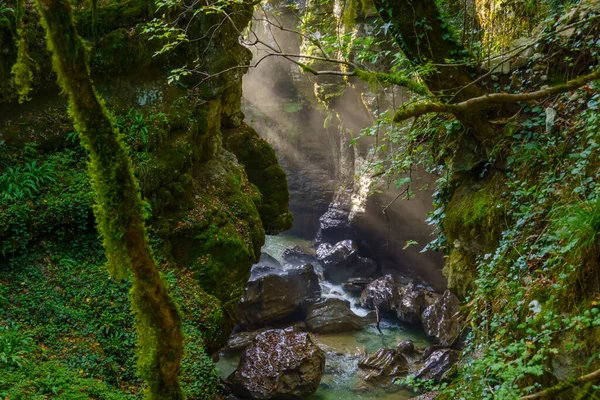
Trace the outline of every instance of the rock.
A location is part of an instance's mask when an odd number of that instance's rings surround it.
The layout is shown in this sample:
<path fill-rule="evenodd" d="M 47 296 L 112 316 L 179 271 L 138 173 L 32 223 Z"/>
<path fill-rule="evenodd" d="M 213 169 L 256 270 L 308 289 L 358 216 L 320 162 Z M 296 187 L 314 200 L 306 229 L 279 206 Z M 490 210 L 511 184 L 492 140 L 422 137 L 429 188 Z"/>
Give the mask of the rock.
<path fill-rule="evenodd" d="M 286 263 L 293 265 L 300 265 L 313 263 L 318 260 L 315 251 L 311 249 L 304 248 L 300 246 L 295 246 L 290 249 L 286 249 L 283 253 L 283 257 Z"/>
<path fill-rule="evenodd" d="M 346 282 L 342 284 L 342 288 L 347 292 L 351 294 L 357 295 L 361 295 L 364 290 L 373 279 L 364 277 L 359 277 L 355 278 L 351 278 Z"/>
<path fill-rule="evenodd" d="M 438 383 L 445 379 L 445 375 L 458 360 L 460 352 L 446 348 L 445 349 L 435 350 L 425 361 L 425 362 L 419 371 L 415 375 L 415 379 L 432 380 L 437 383 Z"/>
<path fill-rule="evenodd" d="M 438 396 L 439 392 L 435 391 L 433 392 L 428 392 L 413 398 L 410 400 L 434 400 Z"/>
<path fill-rule="evenodd" d="M 322 243 L 320 244 L 319 244 L 316 250 L 316 255 L 318 259 L 322 259 L 323 258 L 330 252 L 333 247 L 331 244 L 327 243 Z"/>
<path fill-rule="evenodd" d="M 331 203 L 328 209 L 319 219 L 319 230 L 317 240 L 322 241 L 335 243 L 345 237 L 349 237 L 353 232 L 349 220 L 349 213 L 341 204 Z"/>
<path fill-rule="evenodd" d="M 318 333 L 331 333 L 346 332 L 361 329 L 367 324 L 375 322 L 375 315 L 372 313 L 365 317 L 358 316 L 351 310 L 349 302 L 335 298 L 328 298 L 312 305 L 308 310 L 306 319 L 305 321 L 309 332 Z"/>
<path fill-rule="evenodd" d="M 386 314 L 391 314 L 396 316 L 402 321 L 413 324 L 420 323 L 422 312 L 440 296 L 404 277 L 387 275 L 372 282 L 367 286 L 361 295 L 360 302 L 363 307 L 372 309 L 377 307 Z"/>
<path fill-rule="evenodd" d="M 242 332 L 236 333 L 231 335 L 228 341 L 226 348 L 227 351 L 237 351 L 245 349 L 258 335 L 265 330 L 258 330 L 256 331 L 246 332 Z"/>
<path fill-rule="evenodd" d="M 444 346 L 451 346 L 460 336 L 462 329 L 460 321 L 460 306 L 458 298 L 448 290 L 437 301 L 425 309 L 422 315 L 422 321 L 424 330 L 427 336 L 431 338 L 434 342 Z"/>
<path fill-rule="evenodd" d="M 253 265 L 251 271 L 251 280 L 256 279 L 264 275 L 276 273 L 282 269 L 282 267 L 278 260 L 266 253 L 262 252 L 260 257 L 259 262 Z"/>
<path fill-rule="evenodd" d="M 321 263 L 322 263 L 326 279 L 334 283 L 343 283 L 352 278 L 373 276 L 377 270 L 377 265 L 373 260 L 359 256 L 356 244 L 351 240 L 344 240 L 327 250 L 327 246 L 320 246 L 317 254 Z"/>
<path fill-rule="evenodd" d="M 421 314 L 426 307 L 424 291 L 418 288 L 411 282 L 399 289 L 399 300 L 396 306 L 396 311 L 398 318 L 402 321 L 413 324 L 420 322 L 421 318 Z"/>
<path fill-rule="evenodd" d="M 244 349 L 261 333 L 269 329 L 270 328 L 266 328 L 258 330 L 247 332 L 241 332 L 235 333 L 230 336 L 227 344 L 224 350 L 229 351 L 235 352 L 240 351 Z M 306 332 L 306 324 L 303 322 L 299 322 L 285 328 L 284 329 L 285 331 L 298 332 Z"/>
<path fill-rule="evenodd" d="M 273 324 L 302 320 L 308 307 L 319 299 L 321 293 L 317 275 L 312 265 L 308 264 L 300 267 L 284 270 L 273 270 L 257 277 L 253 276 L 248 282 L 241 300 L 237 307 L 236 320 L 242 328 L 249 330 L 255 330 Z"/>
<path fill-rule="evenodd" d="M 303 399 L 313 394 L 318 388 L 325 365 L 325 354 L 314 344 L 306 333 L 298 333 L 281 330 L 270 330 L 259 334 L 243 353 L 237 369 L 229 378 L 235 395 L 257 399 Z"/>
<path fill-rule="evenodd" d="M 411 354 L 413 353 L 415 349 L 414 344 L 411 340 L 406 340 L 399 342 L 396 346 L 396 352 L 400 354 Z"/>
<path fill-rule="evenodd" d="M 393 385 L 395 379 L 399 377 L 407 375 L 409 371 L 408 363 L 405 357 L 393 349 L 382 348 L 377 351 L 360 359 L 358 363 L 361 379 L 370 384 L 377 385 Z"/>

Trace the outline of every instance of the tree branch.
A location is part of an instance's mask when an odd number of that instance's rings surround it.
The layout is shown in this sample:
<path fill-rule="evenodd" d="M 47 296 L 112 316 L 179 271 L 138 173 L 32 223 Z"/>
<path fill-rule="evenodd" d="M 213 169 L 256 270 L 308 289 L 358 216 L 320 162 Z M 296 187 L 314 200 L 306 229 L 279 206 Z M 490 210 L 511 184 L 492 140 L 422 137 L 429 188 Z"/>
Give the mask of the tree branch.
<path fill-rule="evenodd" d="M 532 92 L 519 94 L 505 93 L 495 93 L 469 99 L 462 102 L 453 104 L 437 103 L 417 103 L 410 106 L 400 108 L 397 112 L 394 118 L 394 122 L 400 122 L 415 117 L 430 113 L 450 113 L 454 114 L 468 111 L 472 111 L 489 107 L 495 104 L 506 103 L 527 102 L 544 98 L 553 95 L 572 91 L 581 87 L 592 81 L 600 79 L 600 69 L 590 74 L 573 79 L 564 84 L 545 89 Z"/>
<path fill-rule="evenodd" d="M 521 400 L 531 400 L 547 398 L 556 394 L 567 390 L 575 386 L 579 386 L 600 379 L 600 369 L 589 374 L 579 377 L 575 379 L 562 382 L 550 388 L 543 391 L 522 397 Z"/>

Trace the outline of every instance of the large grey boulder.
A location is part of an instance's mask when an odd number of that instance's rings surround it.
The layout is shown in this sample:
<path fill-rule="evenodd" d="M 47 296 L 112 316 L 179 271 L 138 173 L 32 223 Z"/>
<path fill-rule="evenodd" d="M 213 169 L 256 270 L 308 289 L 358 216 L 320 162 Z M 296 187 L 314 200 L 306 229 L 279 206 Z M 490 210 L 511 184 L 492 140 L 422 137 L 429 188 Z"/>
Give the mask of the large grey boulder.
<path fill-rule="evenodd" d="M 253 274 L 247 284 L 241 300 L 237 307 L 236 320 L 241 327 L 246 330 L 255 330 L 267 326 L 303 319 L 307 308 L 319 299 L 321 292 L 317 275 L 312 265 L 308 264 L 303 266 L 282 270 L 274 270 L 264 271 L 260 274 Z"/>
<path fill-rule="evenodd" d="M 415 375 L 415 379 L 432 380 L 437 383 L 438 383 L 446 379 L 447 374 L 455 363 L 459 360 L 459 352 L 455 350 L 445 348 L 443 349 L 435 350 L 427 357 L 424 363 Z"/>
<path fill-rule="evenodd" d="M 318 333 L 331 333 L 346 332 L 361 329 L 367 324 L 376 322 L 374 312 L 365 317 L 357 316 L 351 309 L 349 302 L 338 298 L 329 298 L 320 301 L 309 307 L 305 323 L 309 332 Z"/>
<path fill-rule="evenodd" d="M 431 305 L 424 310 L 421 317 L 424 330 L 427 336 L 439 345 L 448 347 L 454 344 L 461 334 L 462 328 L 460 313 L 460 302 L 456 296 L 447 290 L 444 294 Z"/>
<path fill-rule="evenodd" d="M 321 245 L 317 251 L 317 256 L 323 267 L 326 279 L 337 284 L 346 282 L 353 278 L 374 276 L 377 271 L 377 265 L 373 260 L 359 256 L 357 247 L 354 241 L 350 240 L 343 240 L 331 247 L 327 245 Z"/>
<path fill-rule="evenodd" d="M 318 388 L 325 365 L 325 354 L 311 340 L 308 334 L 281 330 L 270 330 L 259 334 L 256 338 L 244 351 L 237 369 L 229 378 L 234 394 L 244 398 L 259 399 L 303 399 L 313 394 Z"/>

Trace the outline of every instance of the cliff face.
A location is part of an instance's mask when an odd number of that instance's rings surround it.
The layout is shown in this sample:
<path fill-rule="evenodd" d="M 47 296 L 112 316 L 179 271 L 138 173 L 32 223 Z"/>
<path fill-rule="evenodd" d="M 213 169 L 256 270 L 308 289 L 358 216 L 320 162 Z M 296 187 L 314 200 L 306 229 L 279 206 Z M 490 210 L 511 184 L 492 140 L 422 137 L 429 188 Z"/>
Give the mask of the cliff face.
<path fill-rule="evenodd" d="M 375 184 L 380 154 L 374 155 L 371 149 L 378 145 L 374 135 L 357 140 L 363 129 L 372 127 L 377 117 L 392 106 L 390 99 L 395 99 L 397 105 L 408 97 L 403 89 L 374 87 L 354 77 L 344 78 L 334 75 L 313 76 L 283 58 L 271 57 L 263 61 L 244 78 L 244 109 L 250 121 L 275 148 L 288 175 L 292 201 L 289 207 L 296 217 L 293 234 L 332 243 L 351 237 L 356 239 L 364 255 L 378 260 L 386 270 L 415 271 L 441 290 L 447 282 L 442 273 L 443 258 L 432 252 L 418 253 L 422 247 L 433 239 L 431 228 L 425 221 L 431 208 L 432 189 L 417 190 L 433 183 L 434 178 L 421 171 L 413 171 L 411 187 L 417 196 L 408 201 L 397 198 L 407 187 L 384 183 Z M 378 20 L 376 15 L 360 16 L 352 28 L 347 28 L 337 19 L 335 1 L 297 3 L 305 25 L 325 36 L 337 32 L 343 37 L 350 36 L 373 40 L 374 28 Z M 286 53 L 321 56 L 320 50 L 299 35 L 275 28 L 264 22 L 264 15 L 254 21 L 253 32 L 266 42 L 278 44 Z M 277 18 L 288 29 L 296 29 L 297 17 L 282 6 Z M 344 67 L 319 60 L 301 59 L 316 69 L 341 71 Z M 388 60 L 382 58 L 373 68 L 385 70 Z M 405 248 L 408 241 L 415 241 L 422 245 Z M 332 15 L 331 19 L 323 20 L 322 15 Z M 256 60 L 264 54 L 259 52 Z"/>
<path fill-rule="evenodd" d="M 291 228 L 292 218 L 288 211 L 287 181 L 271 147 L 244 123 L 240 108 L 242 67 L 203 82 L 193 76 L 172 85 L 167 84 L 166 70 L 200 58 L 209 74 L 248 63 L 252 55 L 238 42 L 238 30 L 228 23 L 211 35 L 203 35 L 218 22 L 216 16 L 199 16 L 190 22 L 184 18 L 180 23 L 207 39 L 181 45 L 169 54 L 152 57 L 163 44 L 149 39 L 140 25 L 151 19 L 148 2 L 141 0 L 103 2 L 94 15 L 87 9 L 77 10 L 76 19 L 80 33 L 90 44 L 90 67 L 97 88 L 105 98 L 130 149 L 130 153 L 148 210 L 148 222 L 155 249 L 167 270 L 172 270 L 191 287 L 183 310 L 205 309 L 198 323 L 206 353 L 211 354 L 223 345 L 233 325 L 232 315 L 249 275 L 252 264 L 258 261 L 266 232 L 273 234 Z M 2 186 L 4 197 L 0 202 L 0 260 L 3 264 L 36 251 L 40 243 L 73 240 L 95 231 L 91 209 L 93 201 L 86 172 L 86 155 L 79 144 L 66 110 L 66 99 L 58 93 L 38 17 L 32 9 L 25 13 L 26 35 L 33 74 L 31 100 L 19 105 L 11 68 L 17 57 L 14 20 L 8 19 L 0 24 L 0 164 L 4 176 Z M 252 7 L 243 6 L 233 14 L 236 26 L 245 26 L 250 20 Z"/>

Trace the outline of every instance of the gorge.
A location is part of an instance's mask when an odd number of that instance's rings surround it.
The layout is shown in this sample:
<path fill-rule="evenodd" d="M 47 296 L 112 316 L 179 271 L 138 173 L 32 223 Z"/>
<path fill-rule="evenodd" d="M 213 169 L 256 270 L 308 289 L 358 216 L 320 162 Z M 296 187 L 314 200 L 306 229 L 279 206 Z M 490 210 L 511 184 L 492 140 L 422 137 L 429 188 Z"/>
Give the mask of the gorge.
<path fill-rule="evenodd" d="M 411 399 L 598 399 L 600 358 L 599 173 L 600 9 L 596 1 L 509 0 L 288 1 L 0 0 L 0 397 L 7 399 Z"/>

